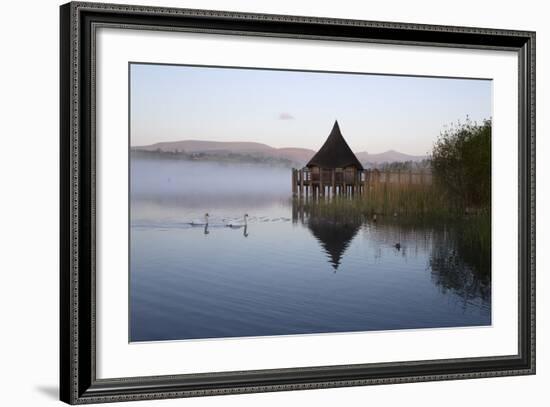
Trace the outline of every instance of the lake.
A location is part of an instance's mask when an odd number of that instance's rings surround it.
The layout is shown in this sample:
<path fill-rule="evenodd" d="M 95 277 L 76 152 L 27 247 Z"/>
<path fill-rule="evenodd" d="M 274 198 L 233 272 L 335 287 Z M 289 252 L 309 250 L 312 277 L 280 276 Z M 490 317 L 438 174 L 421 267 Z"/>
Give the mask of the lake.
<path fill-rule="evenodd" d="M 324 218 L 314 215 L 290 197 L 290 169 L 230 164 L 194 163 L 178 161 L 131 160 L 130 245 L 130 341 L 172 340 L 405 329 L 480 326 L 491 324 L 490 247 L 480 251 L 466 230 L 468 220 L 451 222 L 393 217 L 380 217 L 375 221 L 364 217 Z M 204 225 L 204 214 L 209 213 L 208 226 Z"/>

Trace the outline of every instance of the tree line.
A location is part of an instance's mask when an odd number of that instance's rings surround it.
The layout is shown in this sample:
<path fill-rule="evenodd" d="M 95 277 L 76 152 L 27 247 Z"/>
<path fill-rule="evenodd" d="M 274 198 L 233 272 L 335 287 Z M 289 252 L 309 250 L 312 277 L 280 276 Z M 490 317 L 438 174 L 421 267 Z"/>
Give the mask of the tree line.
<path fill-rule="evenodd" d="M 452 202 L 463 207 L 471 207 L 480 209 L 489 208 L 491 203 L 491 119 L 484 119 L 481 125 L 468 119 L 464 122 L 453 125 L 442 132 L 433 147 L 430 160 L 434 180 L 441 186 Z"/>

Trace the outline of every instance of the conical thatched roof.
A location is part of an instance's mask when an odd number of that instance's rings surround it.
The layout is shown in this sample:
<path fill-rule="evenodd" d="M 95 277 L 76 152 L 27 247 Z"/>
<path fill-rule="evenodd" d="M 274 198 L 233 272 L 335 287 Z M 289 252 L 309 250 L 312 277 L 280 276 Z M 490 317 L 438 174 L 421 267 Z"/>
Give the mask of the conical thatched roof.
<path fill-rule="evenodd" d="M 308 167 L 318 166 L 318 167 L 331 169 L 336 168 L 342 168 L 352 166 L 362 171 L 363 167 L 341 134 L 339 126 L 336 120 L 332 130 L 332 131 L 321 148 L 306 165 Z"/>

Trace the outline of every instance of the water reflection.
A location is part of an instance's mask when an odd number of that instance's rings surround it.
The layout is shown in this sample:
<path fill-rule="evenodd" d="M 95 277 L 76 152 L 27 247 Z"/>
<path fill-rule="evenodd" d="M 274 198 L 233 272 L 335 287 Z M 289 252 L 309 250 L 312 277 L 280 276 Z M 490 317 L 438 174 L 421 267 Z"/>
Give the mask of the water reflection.
<path fill-rule="evenodd" d="M 490 229 L 489 218 L 477 222 L 473 225 L 469 223 L 448 225 L 442 230 L 437 231 L 434 236 L 429 262 L 432 280 L 443 292 L 451 291 L 463 298 L 464 304 L 474 301 L 485 303 L 491 302 L 491 260 L 490 241 L 484 242 L 480 237 L 483 233 L 484 228 Z M 469 230 L 474 227 L 474 232 Z"/>
<path fill-rule="evenodd" d="M 361 228 L 361 222 L 359 218 L 355 217 L 344 217 L 336 215 L 332 216 L 322 216 L 318 215 L 313 211 L 308 210 L 309 206 L 302 205 L 299 201 L 293 200 L 293 223 L 300 222 L 308 228 L 311 233 L 319 243 L 326 254 L 329 262 L 332 266 L 335 273 L 340 265 L 343 255 L 350 244 Z"/>
<path fill-rule="evenodd" d="M 490 304 L 491 294 L 491 265 L 490 216 L 449 220 L 445 222 L 434 220 L 387 217 L 370 218 L 345 211 L 324 213 L 317 211 L 315 205 L 298 200 L 292 200 L 293 223 L 306 226 L 327 256 L 328 262 L 336 272 L 345 257 L 346 251 L 357 234 L 361 231 L 364 239 L 368 241 L 367 245 L 373 249 L 373 256 L 380 262 L 384 261 L 383 257 L 400 255 L 404 260 L 428 253 L 426 268 L 430 271 L 431 280 L 444 294 L 450 292 L 461 297 L 465 304 L 476 300 L 486 307 Z"/>
<path fill-rule="evenodd" d="M 202 180 L 213 180 L 215 187 L 206 191 L 194 180 L 197 174 L 169 164 L 167 170 L 158 162 L 153 169 L 149 163 L 132 162 L 132 189 L 130 212 L 130 341 L 144 341 L 382 330 L 431 328 L 487 325 L 491 323 L 490 220 L 462 219 L 455 222 L 447 222 L 379 216 L 377 220 L 331 206 L 322 211 L 312 205 L 289 200 L 288 173 L 261 174 L 281 181 L 275 184 L 249 179 L 235 190 L 229 187 L 217 165 L 208 177 L 209 166 L 200 166 Z M 192 226 L 190 221 L 202 218 L 209 213 L 208 225 Z M 147 175 L 147 184 L 141 184 L 139 174 Z M 243 214 L 249 214 L 248 223 L 244 222 Z M 227 227 L 228 222 L 241 228 Z M 229 174 L 240 175 L 236 169 Z"/>
<path fill-rule="evenodd" d="M 307 226 L 315 238 L 318 240 L 329 257 L 329 261 L 336 272 L 341 262 L 341 259 L 353 238 L 356 236 L 360 228 L 360 224 L 354 224 L 338 222 L 339 221 L 332 222 L 324 220 L 317 221 L 313 219 L 309 221 Z"/>

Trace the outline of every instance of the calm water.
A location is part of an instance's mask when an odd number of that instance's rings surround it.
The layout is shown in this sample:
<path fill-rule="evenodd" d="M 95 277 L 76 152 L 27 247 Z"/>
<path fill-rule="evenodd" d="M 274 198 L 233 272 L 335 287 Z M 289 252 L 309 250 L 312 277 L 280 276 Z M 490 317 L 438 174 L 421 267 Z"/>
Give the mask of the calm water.
<path fill-rule="evenodd" d="M 267 168 L 251 171 L 252 167 L 138 161 L 132 163 L 131 176 L 130 263 L 130 341 L 144 341 L 380 330 L 491 325 L 490 254 L 468 250 L 461 241 L 462 229 L 460 225 L 430 224 L 393 219 L 380 219 L 376 222 L 360 219 L 341 221 L 313 217 L 288 198 L 290 170 Z M 249 215 L 246 228 L 229 228 L 224 224 L 241 222 L 245 212 Z M 205 211 L 210 214 L 208 227 L 188 224 L 194 220 L 203 222 Z"/>

